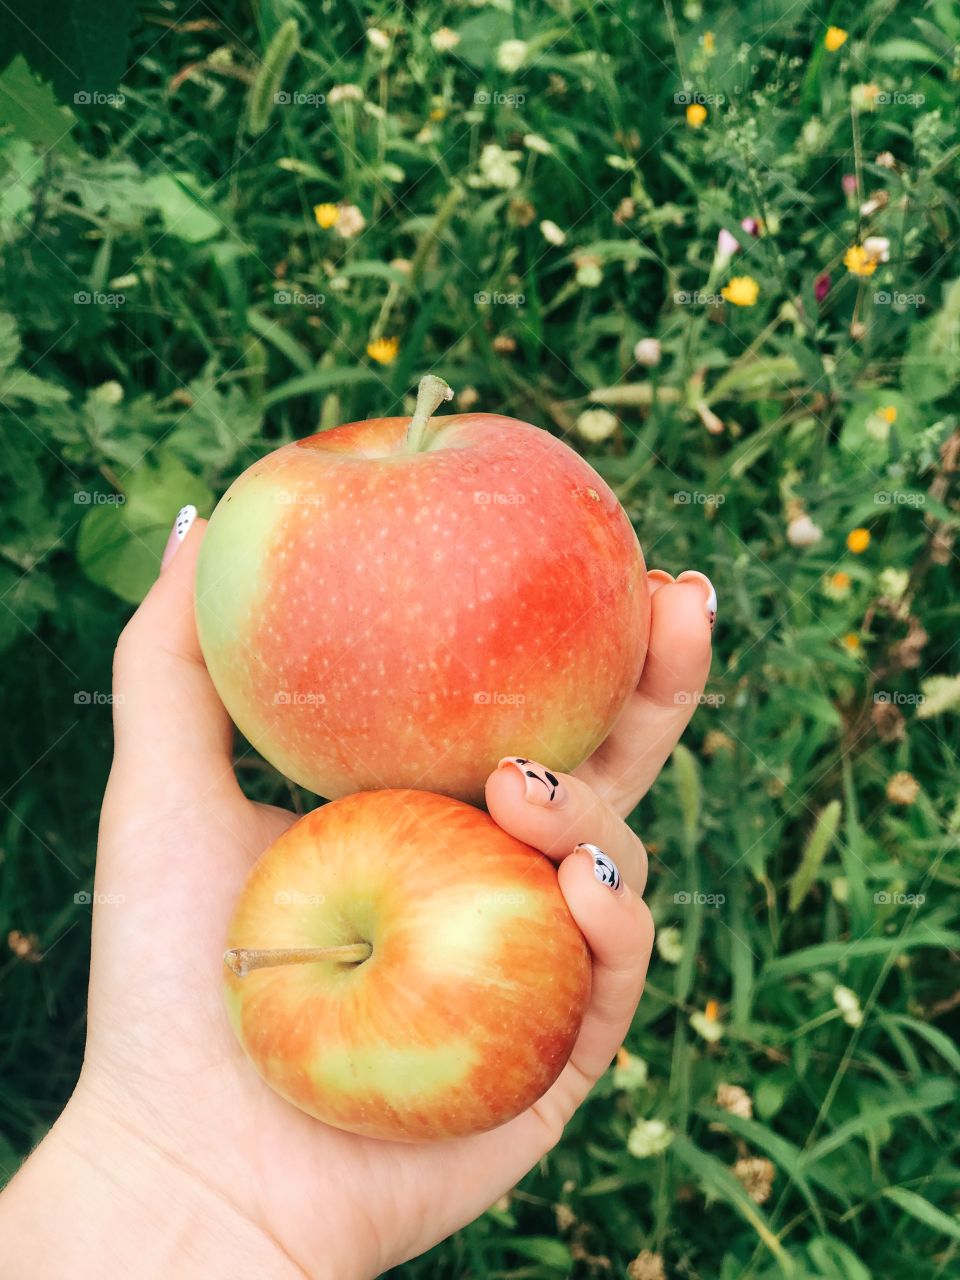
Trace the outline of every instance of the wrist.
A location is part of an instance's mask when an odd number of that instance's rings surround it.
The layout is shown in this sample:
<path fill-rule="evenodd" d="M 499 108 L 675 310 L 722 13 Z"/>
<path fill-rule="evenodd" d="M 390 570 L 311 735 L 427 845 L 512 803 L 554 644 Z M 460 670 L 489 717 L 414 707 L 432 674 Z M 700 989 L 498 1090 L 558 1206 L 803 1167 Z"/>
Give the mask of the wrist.
<path fill-rule="evenodd" d="M 303 1280 L 304 1274 L 272 1238 L 217 1190 L 123 1125 L 121 1121 L 89 1106 L 79 1088 L 67 1108 L 0 1197 L 0 1237 L 23 1273 L 44 1280 L 68 1274 L 76 1280 L 112 1275 L 136 1275 L 139 1280 L 165 1280 L 173 1274 L 186 1280 L 241 1280 L 268 1275 L 274 1280 Z"/>

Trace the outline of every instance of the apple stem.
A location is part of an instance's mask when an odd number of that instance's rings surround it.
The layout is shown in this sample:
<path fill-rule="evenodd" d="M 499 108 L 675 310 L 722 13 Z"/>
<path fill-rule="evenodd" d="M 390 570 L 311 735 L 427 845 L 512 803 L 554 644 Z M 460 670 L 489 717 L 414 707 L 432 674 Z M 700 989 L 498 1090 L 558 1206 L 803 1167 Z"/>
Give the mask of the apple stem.
<path fill-rule="evenodd" d="M 417 400 L 414 414 L 411 419 L 406 433 L 406 451 L 412 453 L 421 451 L 423 444 L 423 438 L 427 423 L 441 403 L 453 399 L 454 392 L 444 380 L 429 373 L 421 379 L 418 385 Z"/>
<path fill-rule="evenodd" d="M 341 946 L 267 949 L 232 949 L 225 952 L 224 961 L 234 974 L 242 978 L 253 970 L 295 964 L 302 964 L 330 960 L 346 963 L 358 963 L 367 959 L 372 953 L 372 946 L 365 941 Z"/>

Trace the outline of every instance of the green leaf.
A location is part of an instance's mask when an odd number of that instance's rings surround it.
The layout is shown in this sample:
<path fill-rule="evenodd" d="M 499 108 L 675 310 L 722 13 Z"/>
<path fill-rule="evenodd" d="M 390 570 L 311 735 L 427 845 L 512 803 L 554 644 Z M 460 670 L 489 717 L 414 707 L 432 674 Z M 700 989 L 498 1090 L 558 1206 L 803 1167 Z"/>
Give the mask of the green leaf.
<path fill-rule="evenodd" d="M 850 1140 L 885 1126 L 887 1122 L 905 1115 L 918 1115 L 945 1105 L 954 1100 L 955 1092 L 951 1081 L 929 1078 L 920 1083 L 913 1092 L 885 1105 L 870 1104 L 868 1109 L 841 1124 L 831 1133 L 803 1153 L 802 1161 L 804 1169 L 808 1169 L 828 1155 L 846 1145 Z"/>
<path fill-rule="evenodd" d="M 190 243 L 199 243 L 212 239 L 224 229 L 225 223 L 213 213 L 202 199 L 191 176 L 186 173 L 169 174 L 164 172 L 147 179 L 144 186 L 161 217 L 166 233 Z"/>
<path fill-rule="evenodd" d="M 939 61 L 937 53 L 927 45 L 919 41 L 907 38 L 895 38 L 875 47 L 872 52 L 874 57 L 884 61 L 902 61 L 906 60 L 921 62 L 929 66 Z"/>
<path fill-rule="evenodd" d="M 64 154 L 76 154 L 76 148 L 69 134 L 76 121 L 73 112 L 57 103 L 51 87 L 38 81 L 22 56 L 18 56 L 0 75 L 0 127 L 11 126 L 19 137 L 32 144 L 48 150 L 57 149 Z"/>
<path fill-rule="evenodd" d="M 274 107 L 282 98 L 284 91 L 283 82 L 291 61 L 299 48 L 299 28 L 295 18 L 289 18 L 278 28 L 264 54 L 257 76 L 251 88 L 248 101 L 247 124 L 249 132 L 257 136 L 263 133 L 267 127 Z"/>
<path fill-rule="evenodd" d="M 45 0 L 31 10 L 28 23 L 13 23 L 8 38 L 18 46 L 35 72 L 50 82 L 62 102 L 72 102 L 77 94 L 112 93 L 129 66 L 129 38 L 137 8 L 134 0 Z"/>
<path fill-rule="evenodd" d="M 691 751 L 682 744 L 677 744 L 672 754 L 671 769 L 680 809 L 685 843 L 688 850 L 692 850 L 695 844 L 699 828 L 701 801 L 701 788 L 698 765 Z"/>
<path fill-rule="evenodd" d="M 724 1200 L 734 1208 L 752 1227 L 765 1246 L 778 1261 L 785 1276 L 794 1276 L 795 1270 L 794 1263 L 769 1225 L 766 1217 L 731 1171 L 713 1156 L 704 1152 L 685 1135 L 676 1133 L 671 1149 L 676 1158 L 690 1170 L 708 1196 Z"/>
<path fill-rule="evenodd" d="M 511 1235 L 508 1246 L 513 1251 L 540 1263 L 553 1270 L 567 1273 L 572 1269 L 573 1261 L 569 1248 L 560 1241 L 547 1237 L 539 1237 Z"/>
<path fill-rule="evenodd" d="M 931 402 L 948 394 L 960 379 L 960 280 L 956 280 L 945 286 L 943 305 L 933 318 L 912 328 L 901 372 L 901 385 L 906 396 L 921 404 Z"/>
<path fill-rule="evenodd" d="M 806 844 L 798 867 L 791 880 L 788 907 L 791 912 L 796 911 L 802 903 L 814 881 L 822 863 L 834 840 L 841 815 L 842 806 L 840 800 L 833 800 L 822 811 Z"/>
<path fill-rule="evenodd" d="M 362 366 L 345 367 L 318 368 L 307 374 L 290 380 L 273 389 L 265 398 L 264 407 L 268 408 L 287 399 L 297 396 L 329 391 L 335 387 L 354 386 L 383 379 L 373 370 Z"/>
<path fill-rule="evenodd" d="M 82 569 L 89 579 L 131 603 L 139 603 L 157 576 L 164 547 L 177 511 L 189 502 L 204 512 L 213 506 L 213 494 L 201 480 L 184 466 L 174 454 L 158 449 L 152 462 L 146 463 L 130 476 L 125 493 L 117 496 L 121 501 L 92 506 L 82 520 L 77 542 L 77 555 Z"/>
<path fill-rule="evenodd" d="M 960 1218 L 946 1213 L 915 1192 L 902 1187 L 891 1187 L 884 1190 L 882 1194 L 910 1215 L 936 1231 L 956 1240 L 960 1240 Z"/>
<path fill-rule="evenodd" d="M 824 967 L 832 967 L 849 960 L 894 953 L 901 954 L 918 947 L 952 948 L 960 945 L 960 934 L 926 925 L 896 936 L 857 939 L 850 942 L 829 942 L 801 949 L 787 955 L 776 957 L 765 964 L 758 978 L 759 983 Z"/>

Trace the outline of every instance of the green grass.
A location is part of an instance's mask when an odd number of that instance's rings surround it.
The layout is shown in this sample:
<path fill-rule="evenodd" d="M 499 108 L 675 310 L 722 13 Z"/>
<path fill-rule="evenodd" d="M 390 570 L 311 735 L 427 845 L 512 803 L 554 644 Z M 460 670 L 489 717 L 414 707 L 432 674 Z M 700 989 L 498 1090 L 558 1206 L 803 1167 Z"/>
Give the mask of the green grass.
<path fill-rule="evenodd" d="M 946 0 L 851 5 L 626 3 L 347 5 L 271 0 L 256 7 L 160 4 L 142 11 L 124 55 L 116 29 L 104 49 L 125 75 L 70 85 L 65 109 L 19 59 L 0 74 L 0 424 L 0 615 L 6 760 L 0 812 L 0 930 L 37 936 L 38 962 L 6 950 L 0 964 L 0 1162 L 10 1172 L 69 1096 L 82 1053 L 90 910 L 73 896 L 91 884 L 98 809 L 110 757 L 109 672 L 114 637 L 150 579 L 175 510 L 191 497 L 204 507 L 261 452 L 322 425 L 407 410 L 417 377 L 432 369 L 484 407 L 548 426 L 585 452 L 629 509 L 651 565 L 709 572 L 721 600 L 712 680 L 682 750 L 634 817 L 655 855 L 649 902 L 667 936 L 627 1045 L 635 1062 L 605 1076 L 559 1146 L 511 1197 L 402 1275 L 481 1278 L 621 1275 L 641 1249 L 662 1255 L 668 1277 L 827 1277 L 949 1276 L 958 1269 L 955 951 L 960 823 L 956 561 L 960 323 L 956 8 Z M 360 208 L 366 226 L 349 240 L 317 224 L 312 207 L 342 201 Z M 730 1170 L 747 1156 L 773 1161 L 773 1189 L 758 1205 Z M 660 1155 L 633 1155 L 627 1137 L 643 1119 L 663 1120 L 673 1139 Z M 858 279 L 843 257 L 870 235 L 889 240 L 889 259 Z M 740 1084 L 752 1098 L 752 1119 L 717 1110 L 717 1085 Z M 715 301 L 732 275 L 757 282 L 754 306 Z M 592 407 L 616 415 L 602 443 L 584 439 L 582 413 Z M 792 546 L 786 530 L 803 513 L 822 531 L 815 546 Z M 632 348 L 644 336 L 661 340 L 661 364 L 638 367 Z M 508 39 L 528 42 L 523 64 L 504 71 L 496 53 Z M 396 360 L 380 366 L 365 353 L 374 338 L 398 338 Z M 270 771 L 243 772 L 262 797 L 288 795 Z M 742 249 L 726 264 L 716 254 L 720 229 L 738 233 Z M 828 21 L 850 31 L 839 51 L 824 49 Z M 682 92 L 708 109 L 700 128 L 688 123 Z M 837 1006 L 836 987 L 855 992 L 862 1018 Z M 444 53 L 430 39 L 445 26 L 462 38 Z M 77 86 L 124 100 L 73 103 Z M 854 528 L 871 532 L 865 551 L 847 549 Z M 540 229 L 547 218 L 566 234 L 556 245 Z M 384 52 L 365 35 L 372 26 L 390 36 Z"/>

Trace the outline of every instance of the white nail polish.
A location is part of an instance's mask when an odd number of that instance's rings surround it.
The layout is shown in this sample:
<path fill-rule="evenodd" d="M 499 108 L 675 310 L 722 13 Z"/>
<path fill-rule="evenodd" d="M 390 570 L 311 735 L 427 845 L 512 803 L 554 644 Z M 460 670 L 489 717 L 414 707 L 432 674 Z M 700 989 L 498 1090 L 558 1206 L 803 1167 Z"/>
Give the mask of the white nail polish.
<path fill-rule="evenodd" d="M 582 850 L 590 854 L 594 862 L 594 874 L 598 882 L 605 885 L 614 893 L 619 893 L 623 886 L 621 874 L 613 860 L 597 846 L 591 843 L 583 842 L 576 846 L 575 852 Z"/>

